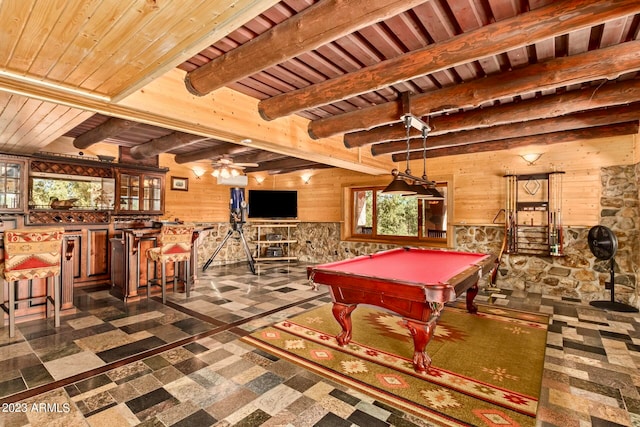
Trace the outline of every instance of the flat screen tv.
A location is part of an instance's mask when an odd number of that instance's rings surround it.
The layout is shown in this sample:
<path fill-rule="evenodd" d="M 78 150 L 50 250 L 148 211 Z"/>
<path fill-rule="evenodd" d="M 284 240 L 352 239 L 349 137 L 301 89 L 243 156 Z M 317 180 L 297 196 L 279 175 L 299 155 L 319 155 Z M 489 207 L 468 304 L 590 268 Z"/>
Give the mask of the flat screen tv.
<path fill-rule="evenodd" d="M 284 219 L 294 219 L 298 217 L 297 208 L 297 191 L 293 190 L 249 190 L 248 197 L 248 218 L 255 218 Z"/>

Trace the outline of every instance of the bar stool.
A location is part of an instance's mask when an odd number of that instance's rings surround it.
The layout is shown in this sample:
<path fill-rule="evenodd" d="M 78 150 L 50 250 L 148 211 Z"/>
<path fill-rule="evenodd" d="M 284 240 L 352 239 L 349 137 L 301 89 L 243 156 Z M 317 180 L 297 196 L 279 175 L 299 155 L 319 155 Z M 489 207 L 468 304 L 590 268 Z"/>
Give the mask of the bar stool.
<path fill-rule="evenodd" d="M 157 280 L 154 267 L 154 279 L 151 279 L 150 272 L 150 262 L 161 263 L 161 279 L 160 284 L 162 291 L 162 302 L 166 305 L 166 263 L 170 262 L 174 262 L 174 273 L 173 277 L 174 285 L 174 293 L 177 285 L 178 272 L 179 266 L 176 264 L 184 261 L 185 265 L 184 271 L 186 276 L 184 280 L 187 299 L 189 296 L 191 280 L 190 268 L 192 241 L 194 226 L 188 225 L 168 225 L 166 224 L 162 226 L 159 242 L 160 246 L 147 249 L 146 253 L 147 257 L 147 298 L 150 298 L 150 288 Z"/>
<path fill-rule="evenodd" d="M 62 241 L 64 232 L 64 228 L 35 228 L 31 229 L 16 229 L 4 231 L 4 261 L 1 268 L 3 283 L 8 284 L 9 301 L 4 301 L 4 285 L 3 289 L 3 301 L 0 307 L 9 316 L 9 337 L 15 337 L 15 309 L 16 303 L 35 300 L 45 298 L 45 317 L 49 318 L 49 302 L 54 306 L 54 324 L 56 328 L 60 326 L 60 310 L 61 288 L 60 278 Z M 46 296 L 20 298 L 16 300 L 16 289 L 18 280 L 46 279 Z M 4 313 L 0 313 L 0 327 L 4 327 Z"/>

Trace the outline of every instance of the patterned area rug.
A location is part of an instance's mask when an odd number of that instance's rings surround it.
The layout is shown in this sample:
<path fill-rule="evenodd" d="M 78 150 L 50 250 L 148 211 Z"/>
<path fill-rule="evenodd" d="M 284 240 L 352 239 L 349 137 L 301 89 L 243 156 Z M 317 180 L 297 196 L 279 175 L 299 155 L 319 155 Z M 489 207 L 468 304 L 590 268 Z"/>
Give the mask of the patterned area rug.
<path fill-rule="evenodd" d="M 489 306 L 479 306 L 479 315 L 471 315 L 461 308 L 448 306 L 444 310 L 433 337 L 426 350 L 432 359 L 432 365 L 427 374 L 415 374 L 412 363 L 413 345 L 409 333 L 398 316 L 366 306 L 359 307 L 352 313 L 353 325 L 353 338 L 349 346 L 339 347 L 334 337 L 341 330 L 331 312 L 331 303 L 254 333 L 243 339 L 250 344 L 386 402 L 442 425 L 507 426 L 534 426 L 543 368 L 548 320 L 548 316 Z"/>

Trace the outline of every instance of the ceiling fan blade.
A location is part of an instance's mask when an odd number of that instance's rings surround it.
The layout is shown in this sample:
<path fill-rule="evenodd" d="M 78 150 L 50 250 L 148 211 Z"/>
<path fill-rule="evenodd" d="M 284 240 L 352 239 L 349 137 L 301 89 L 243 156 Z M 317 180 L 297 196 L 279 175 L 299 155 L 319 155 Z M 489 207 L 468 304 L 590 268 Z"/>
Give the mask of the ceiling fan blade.
<path fill-rule="evenodd" d="M 260 165 L 257 163 L 235 163 L 233 164 L 239 166 L 244 167 L 257 167 Z"/>

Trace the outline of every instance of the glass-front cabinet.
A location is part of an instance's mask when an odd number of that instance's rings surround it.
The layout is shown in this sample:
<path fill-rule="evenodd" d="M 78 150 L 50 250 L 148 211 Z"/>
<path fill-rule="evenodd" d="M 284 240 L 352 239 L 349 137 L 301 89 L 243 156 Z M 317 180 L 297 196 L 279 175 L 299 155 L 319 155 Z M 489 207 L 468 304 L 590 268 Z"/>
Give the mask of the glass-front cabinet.
<path fill-rule="evenodd" d="M 120 171 L 118 181 L 118 196 L 117 194 L 118 205 L 117 209 L 119 212 L 136 213 L 157 213 L 161 214 L 163 212 L 164 192 L 164 174 L 157 174 L 146 172 Z"/>
<path fill-rule="evenodd" d="M 25 207 L 24 197 L 26 176 L 26 162 L 15 159 L 0 157 L 0 212 L 14 212 L 23 211 Z"/>
<path fill-rule="evenodd" d="M 162 211 L 162 181 L 159 177 L 145 176 L 143 180 L 143 196 L 142 200 L 143 204 L 142 209 L 145 211 Z"/>
<path fill-rule="evenodd" d="M 140 176 L 136 175 L 124 174 L 124 173 L 120 175 L 120 183 L 119 210 L 129 211 L 132 210 L 140 210 Z"/>

